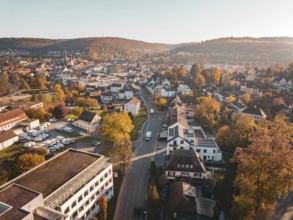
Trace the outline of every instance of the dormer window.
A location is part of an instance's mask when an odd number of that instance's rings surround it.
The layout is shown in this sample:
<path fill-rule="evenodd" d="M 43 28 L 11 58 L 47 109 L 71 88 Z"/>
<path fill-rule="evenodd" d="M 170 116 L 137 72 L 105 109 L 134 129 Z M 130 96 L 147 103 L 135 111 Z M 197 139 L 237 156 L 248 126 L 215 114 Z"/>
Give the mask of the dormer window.
<path fill-rule="evenodd" d="M 181 164 L 181 168 L 184 168 L 186 166 L 183 164 Z"/>
<path fill-rule="evenodd" d="M 193 165 L 191 163 L 190 168 L 193 168 Z"/>
<path fill-rule="evenodd" d="M 177 168 L 180 168 L 180 164 L 177 164 Z"/>
<path fill-rule="evenodd" d="M 189 168 L 189 165 L 187 163 L 186 168 Z"/>

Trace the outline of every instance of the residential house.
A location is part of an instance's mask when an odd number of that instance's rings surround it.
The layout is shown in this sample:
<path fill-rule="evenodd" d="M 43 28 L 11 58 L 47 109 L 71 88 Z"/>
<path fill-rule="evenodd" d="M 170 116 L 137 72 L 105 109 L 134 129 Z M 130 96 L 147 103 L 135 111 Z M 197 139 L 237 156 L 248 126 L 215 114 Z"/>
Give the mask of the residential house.
<path fill-rule="evenodd" d="M 34 103 L 27 103 L 21 107 L 25 110 L 25 111 L 31 109 L 38 109 L 43 107 L 43 102 L 36 102 Z"/>
<path fill-rule="evenodd" d="M 124 84 L 114 83 L 112 83 L 110 87 L 110 91 L 113 93 L 117 93 L 124 88 Z"/>
<path fill-rule="evenodd" d="M 236 100 L 235 99 L 232 103 L 231 101 L 231 105 L 239 112 L 242 112 L 246 107 L 246 105 Z"/>
<path fill-rule="evenodd" d="M 169 217 L 168 219 L 180 220 L 187 219 L 206 219 L 204 220 L 211 219 L 214 215 L 214 208 L 216 204 L 216 201 L 206 198 L 202 197 L 199 193 L 199 196 L 196 188 L 185 182 L 175 182 L 170 185 L 170 195 L 168 201 L 168 205 Z"/>
<path fill-rule="evenodd" d="M 183 95 L 189 95 L 191 91 L 191 90 L 188 85 L 184 84 L 179 84 L 181 85 L 178 85 L 177 89 L 178 93 L 181 93 Z"/>
<path fill-rule="evenodd" d="M 77 121 L 73 122 L 73 125 L 80 128 L 85 130 L 91 133 L 96 131 L 100 124 L 101 117 L 96 113 L 95 112 L 91 112 L 86 110 L 84 110 Z"/>
<path fill-rule="evenodd" d="M 167 178 L 170 179 L 175 179 L 179 180 L 184 179 L 184 180 L 195 179 L 200 179 L 209 178 L 209 176 L 204 165 L 201 157 L 195 152 L 191 149 L 189 150 L 179 149 L 172 152 L 172 153 L 167 156 L 166 163 L 165 173 Z"/>
<path fill-rule="evenodd" d="M 106 104 L 112 103 L 113 101 L 113 97 L 111 92 L 105 92 L 103 93 L 102 93 L 100 97 L 101 103 Z"/>
<path fill-rule="evenodd" d="M 0 114 L 0 131 L 4 130 L 8 130 L 14 127 L 19 125 L 20 123 L 21 122 L 27 119 L 27 117 L 23 110 L 20 109 L 16 109 L 9 112 L 3 113 Z"/>
<path fill-rule="evenodd" d="M 133 116 L 135 116 L 139 113 L 141 104 L 141 102 L 138 98 L 134 97 L 129 101 L 129 102 L 124 105 L 124 109 L 126 112 L 130 112 Z"/>
<path fill-rule="evenodd" d="M 98 202 L 102 195 L 108 201 L 114 196 L 112 170 L 112 164 L 108 162 L 108 159 L 101 155 L 79 151 L 74 149 L 70 149 L 61 153 L 10 181 L 1 187 L 0 195 L 1 213 L 0 218 L 7 220 L 17 220 L 28 219 L 32 220 L 43 219 L 73 220 L 77 219 L 90 220 L 99 212 Z"/>
<path fill-rule="evenodd" d="M 19 140 L 18 136 L 12 131 L 10 130 L 6 131 L 5 129 L 4 131 L 0 131 L 0 151 L 8 147 L 9 147 Z"/>
<path fill-rule="evenodd" d="M 160 94 L 161 96 L 166 98 L 175 97 L 177 92 L 175 88 L 169 87 L 164 87 L 160 89 Z"/>
<path fill-rule="evenodd" d="M 260 121 L 261 119 L 265 119 L 267 116 L 263 111 L 262 109 L 255 107 L 257 106 L 251 107 L 253 106 L 249 106 L 247 107 L 241 112 L 239 113 L 253 117 L 256 122 Z"/>

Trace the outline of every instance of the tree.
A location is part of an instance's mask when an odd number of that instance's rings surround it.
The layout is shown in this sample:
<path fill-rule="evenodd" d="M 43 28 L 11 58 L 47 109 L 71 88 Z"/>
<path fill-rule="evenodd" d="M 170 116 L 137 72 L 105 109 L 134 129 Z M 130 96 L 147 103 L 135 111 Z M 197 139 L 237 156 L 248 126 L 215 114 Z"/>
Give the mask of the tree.
<path fill-rule="evenodd" d="M 42 121 L 44 121 L 51 117 L 53 115 L 45 109 L 46 108 L 40 107 L 42 108 L 34 109 L 33 108 L 26 111 L 26 113 L 29 118 L 38 119 Z"/>
<path fill-rule="evenodd" d="M 148 192 L 148 201 L 147 199 L 148 204 L 149 212 L 154 214 L 158 212 L 158 208 L 157 208 L 159 204 L 160 199 L 159 196 L 156 186 L 157 185 L 151 185 Z"/>
<path fill-rule="evenodd" d="M 60 84 L 56 84 L 53 88 L 52 90 L 56 95 L 56 96 L 59 101 L 63 101 L 65 97 L 65 95 L 62 89 Z"/>
<path fill-rule="evenodd" d="M 253 218 L 260 219 L 259 214 L 265 214 L 275 207 L 275 205 L 280 198 L 286 196 L 289 190 L 292 190 L 293 184 L 293 159 L 292 161 L 293 151 L 292 145 L 293 137 L 293 124 L 286 122 L 284 115 L 277 115 L 273 121 L 262 120 L 258 125 L 256 131 L 251 139 L 251 144 L 246 148 L 237 148 L 233 160 L 238 164 L 237 175 L 235 181 L 235 185 L 239 190 L 239 194 L 234 195 L 233 208 L 233 213 L 237 213 L 234 219 L 251 219 Z M 249 216 L 250 218 L 244 217 Z"/>
<path fill-rule="evenodd" d="M 157 98 L 154 102 L 154 103 L 158 108 L 158 109 L 162 111 L 163 110 L 166 108 L 167 104 L 167 102 L 168 102 L 166 98 L 160 97 L 161 98 Z"/>
<path fill-rule="evenodd" d="M 0 185 L 1 185 L 8 181 L 8 177 L 9 177 L 7 170 L 3 167 L 0 167 Z"/>
<path fill-rule="evenodd" d="M 201 74 L 202 70 L 201 66 L 198 64 L 193 64 L 190 71 L 190 74 L 193 79 L 195 79 L 198 74 Z"/>
<path fill-rule="evenodd" d="M 197 98 L 197 103 L 198 101 L 199 105 L 195 110 L 195 116 L 197 120 L 204 124 L 208 124 L 212 126 L 215 126 L 217 122 L 217 116 L 220 110 L 220 106 L 219 102 L 211 97 L 201 97 Z"/>
<path fill-rule="evenodd" d="M 229 126 L 225 125 L 218 129 L 216 136 L 216 140 L 219 145 L 223 148 L 230 149 L 234 150 L 237 147 L 245 147 L 249 144 L 249 140 L 252 135 L 255 131 L 256 127 L 256 125 L 253 118 L 249 116 L 241 114 L 234 114 L 232 118 L 232 122 L 231 126 Z"/>
<path fill-rule="evenodd" d="M 107 202 L 105 196 L 103 196 L 105 195 L 101 196 L 98 203 L 99 207 L 99 219 L 102 220 L 106 220 L 107 218 Z"/>
<path fill-rule="evenodd" d="M 46 77 L 44 74 L 41 74 L 37 75 L 37 76 L 35 80 L 36 80 L 37 88 L 41 89 L 45 89 L 47 88 L 46 85 L 47 84 Z"/>
<path fill-rule="evenodd" d="M 45 159 L 44 156 L 36 153 L 32 154 L 33 153 L 26 153 L 22 155 L 18 158 L 18 160 L 16 164 L 17 170 L 19 173 L 23 173 L 42 163 L 46 160 Z"/>
<path fill-rule="evenodd" d="M 64 104 L 60 104 L 56 106 L 55 105 L 54 112 L 54 116 L 57 118 L 64 118 L 68 113 L 68 111 L 65 105 Z"/>
<path fill-rule="evenodd" d="M 7 94 L 9 92 L 9 88 L 8 79 L 9 79 L 8 74 L 4 73 L 0 73 L 0 95 L 1 93 L 3 94 Z"/>
<path fill-rule="evenodd" d="M 200 74 L 197 74 L 195 80 L 194 79 L 195 85 L 197 88 L 197 89 L 201 89 L 202 86 L 205 85 L 205 81 L 206 82 L 204 77 Z"/>
<path fill-rule="evenodd" d="M 132 143 L 130 139 L 124 138 L 122 139 L 120 139 L 116 140 L 112 147 L 111 156 L 113 160 L 117 159 L 120 161 L 122 161 L 124 168 L 130 164 L 130 158 L 132 154 Z"/>
<path fill-rule="evenodd" d="M 222 72 L 222 70 L 218 68 L 216 68 L 213 72 L 213 79 L 215 84 L 218 85 L 219 85 Z"/>
<path fill-rule="evenodd" d="M 75 106 L 73 110 L 73 114 L 77 116 L 80 116 L 84 109 L 82 108 L 84 107 L 79 106 Z"/>
<path fill-rule="evenodd" d="M 96 99 L 90 98 L 85 98 L 82 97 L 78 98 L 75 102 L 76 105 L 81 106 L 85 108 L 97 108 L 98 106 L 98 101 Z"/>
<path fill-rule="evenodd" d="M 242 97 L 242 99 L 247 106 L 250 102 L 251 98 L 251 94 L 247 93 L 245 93 Z"/>
<path fill-rule="evenodd" d="M 159 178 L 159 182 L 162 186 L 167 184 L 168 180 L 165 174 L 162 174 Z"/>
<path fill-rule="evenodd" d="M 227 102 L 231 103 L 232 102 L 235 100 L 235 96 L 234 98 L 231 94 L 227 99 Z"/>
<path fill-rule="evenodd" d="M 133 130 L 134 126 L 132 123 L 132 121 L 126 112 L 122 111 L 124 112 L 118 112 L 120 113 L 115 112 L 111 114 L 108 114 L 103 118 L 99 132 L 102 136 L 104 142 L 114 142 L 117 140 L 125 138 L 128 139 L 130 138 L 130 132 Z"/>

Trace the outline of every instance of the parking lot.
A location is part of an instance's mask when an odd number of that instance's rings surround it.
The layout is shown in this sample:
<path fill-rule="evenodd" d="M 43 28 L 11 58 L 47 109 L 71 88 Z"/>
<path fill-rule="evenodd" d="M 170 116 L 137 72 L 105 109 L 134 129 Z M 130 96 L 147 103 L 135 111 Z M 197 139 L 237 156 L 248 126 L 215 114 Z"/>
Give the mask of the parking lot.
<path fill-rule="evenodd" d="M 69 148 L 73 148 L 83 150 L 89 152 L 99 153 L 104 150 L 105 146 L 98 140 L 99 136 L 95 134 L 90 134 L 83 130 L 76 127 L 72 125 L 72 121 L 58 120 L 54 122 L 47 122 L 43 123 L 38 127 L 42 129 L 36 129 L 27 131 L 19 135 L 19 137 L 23 147 L 31 147 L 35 148 L 44 147 L 48 149 L 48 151 L 52 153 L 55 152 L 57 153 Z"/>

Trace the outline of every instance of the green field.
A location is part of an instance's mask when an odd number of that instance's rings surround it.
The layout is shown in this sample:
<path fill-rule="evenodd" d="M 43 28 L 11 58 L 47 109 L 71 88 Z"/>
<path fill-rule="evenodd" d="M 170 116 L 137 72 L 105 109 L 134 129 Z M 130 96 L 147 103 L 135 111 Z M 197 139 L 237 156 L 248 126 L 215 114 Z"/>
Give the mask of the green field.
<path fill-rule="evenodd" d="M 3 160 L 9 157 L 13 157 L 12 156 L 21 152 L 21 144 L 19 143 L 17 144 L 15 144 L 1 151 L 0 152 L 0 160 Z"/>

